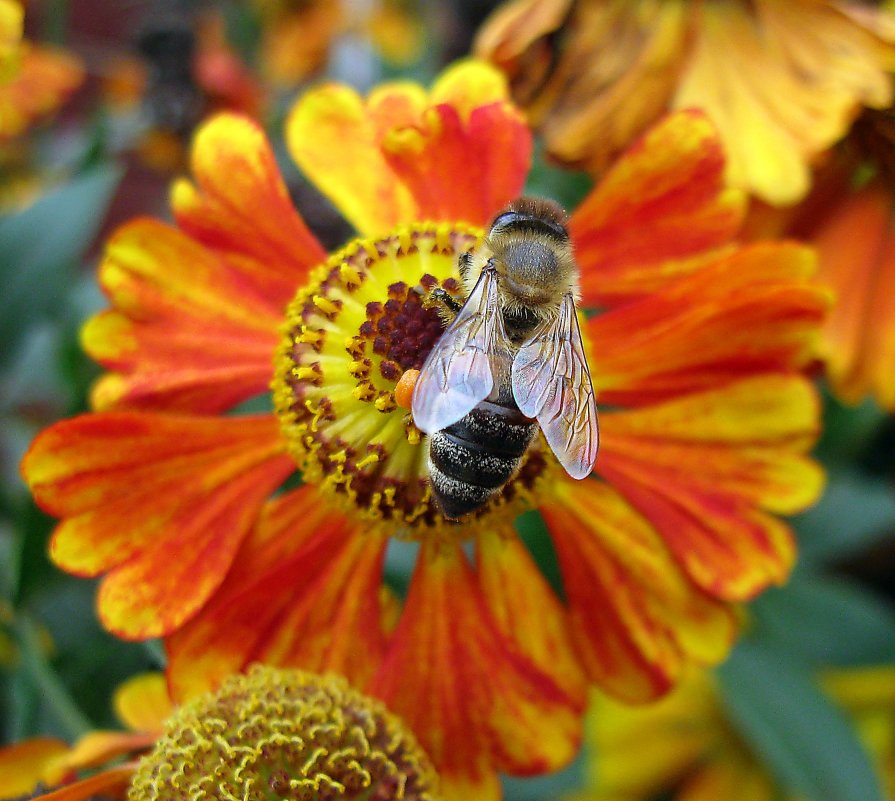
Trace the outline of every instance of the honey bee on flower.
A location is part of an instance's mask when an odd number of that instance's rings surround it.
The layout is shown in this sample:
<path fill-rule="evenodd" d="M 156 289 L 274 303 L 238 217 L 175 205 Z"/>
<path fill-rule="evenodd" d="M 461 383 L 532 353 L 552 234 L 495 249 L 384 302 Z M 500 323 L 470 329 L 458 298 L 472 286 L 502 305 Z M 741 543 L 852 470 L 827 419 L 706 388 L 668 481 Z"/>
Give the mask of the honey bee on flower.
<path fill-rule="evenodd" d="M 462 306 L 443 290 L 435 290 L 453 318 L 443 336 L 429 353 L 413 393 L 413 416 L 418 427 L 429 433 L 427 465 L 435 499 L 444 515 L 452 520 L 477 510 L 515 474 L 539 424 L 551 448 L 570 477 L 584 479 L 593 470 L 598 448 L 598 426 L 594 393 L 574 304 L 579 282 L 563 211 L 556 204 L 524 197 L 496 215 L 481 251 L 461 255 L 459 270 L 469 296 Z"/>

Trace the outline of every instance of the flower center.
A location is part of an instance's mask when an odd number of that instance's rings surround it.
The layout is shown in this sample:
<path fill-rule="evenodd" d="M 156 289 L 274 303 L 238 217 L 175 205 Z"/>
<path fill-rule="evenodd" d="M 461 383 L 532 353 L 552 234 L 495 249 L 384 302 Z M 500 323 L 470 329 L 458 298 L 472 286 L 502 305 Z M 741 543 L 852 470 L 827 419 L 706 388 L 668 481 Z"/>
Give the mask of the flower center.
<path fill-rule="evenodd" d="M 352 513 L 368 520 L 388 521 L 391 533 L 415 539 L 434 528 L 451 531 L 454 536 L 471 536 L 473 527 L 451 524 L 442 517 L 430 495 L 423 437 L 406 410 L 396 404 L 394 387 L 407 369 L 419 369 L 445 328 L 438 311 L 427 303 L 428 293 L 438 285 L 461 301 L 463 294 L 457 269 L 458 257 L 476 246 L 482 231 L 468 226 L 429 223 L 401 229 L 380 240 L 355 240 L 312 272 L 310 284 L 299 291 L 287 310 L 284 338 L 277 354 L 273 390 L 274 404 L 292 454 L 303 473 L 304 481 L 323 485 Z M 536 445 L 513 481 L 469 522 L 482 521 L 499 508 L 505 518 L 531 506 L 530 492 L 547 463 Z"/>
<path fill-rule="evenodd" d="M 190 799 L 242 799 L 246 801 L 318 801 L 339 799 L 373 801 L 436 801 L 438 780 L 432 764 L 411 733 L 382 704 L 355 691 L 341 677 L 256 666 L 246 675 L 232 676 L 215 692 L 200 696 L 178 709 L 166 724 L 164 735 L 141 761 L 131 781 L 127 801 L 186 801 Z"/>

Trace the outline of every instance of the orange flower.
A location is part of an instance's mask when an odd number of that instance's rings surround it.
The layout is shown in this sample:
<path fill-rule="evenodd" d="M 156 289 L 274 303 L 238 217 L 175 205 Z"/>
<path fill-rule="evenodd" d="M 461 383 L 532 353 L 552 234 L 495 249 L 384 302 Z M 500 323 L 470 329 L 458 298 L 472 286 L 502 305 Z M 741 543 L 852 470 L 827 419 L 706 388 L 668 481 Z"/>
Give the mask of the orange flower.
<path fill-rule="evenodd" d="M 58 423 L 35 439 L 22 470 L 42 508 L 63 519 L 52 540 L 51 557 L 70 573 L 104 577 L 97 602 L 104 625 L 126 639 L 165 636 L 174 696 L 188 697 L 253 661 L 340 671 L 404 717 L 435 761 L 452 798 L 498 798 L 497 770 L 526 775 L 556 768 L 576 753 L 587 679 L 628 700 L 646 700 L 667 691 L 688 662 L 712 663 L 724 657 L 736 632 L 733 605 L 786 578 L 794 557 L 791 533 L 775 515 L 800 511 L 819 495 L 823 475 L 805 455 L 818 430 L 817 398 L 799 369 L 810 356 L 828 297 L 811 283 L 813 256 L 801 246 L 779 242 L 739 248 L 732 240 L 742 218 L 743 196 L 724 187 L 722 148 L 708 120 L 692 111 L 670 116 L 637 143 L 572 215 L 570 227 L 582 273 L 582 304 L 602 311 L 584 322 L 590 366 L 601 403 L 602 448 L 595 476 L 578 483 L 566 477 L 540 444 L 502 495 L 460 525 L 443 519 L 430 499 L 420 434 L 394 399 L 402 370 L 419 367 L 442 328 L 414 288 L 421 282 L 456 288 L 458 256 L 479 242 L 483 225 L 523 189 L 532 139 L 498 72 L 470 61 L 448 70 L 429 92 L 408 83 L 381 86 L 365 99 L 348 87 L 328 84 L 307 94 L 290 114 L 286 138 L 299 165 L 356 227 L 360 237 L 328 257 L 294 212 L 265 136 L 251 121 L 231 115 L 216 117 L 198 132 L 192 154 L 193 181 L 179 180 L 172 190 L 176 226 L 141 218 L 121 227 L 109 243 L 99 276 L 113 307 L 88 322 L 82 338 L 89 353 L 110 370 L 94 388 L 94 413 Z M 568 608 L 556 597 L 512 527 L 517 514 L 539 508 L 560 560 Z M 386 624 L 395 601 L 381 592 L 388 543 L 399 550 L 419 543 L 415 572 L 395 627 Z M 244 403 L 273 387 L 274 413 L 248 413 Z M 289 488 L 297 467 L 304 484 Z"/>
<path fill-rule="evenodd" d="M 0 143 L 21 134 L 39 118 L 55 111 L 82 84 L 84 72 L 79 60 L 70 53 L 45 46 L 22 42 L 17 53 L 17 66 L 12 75 L 0 80 Z"/>
<path fill-rule="evenodd" d="M 544 136 L 548 152 L 561 161 L 601 173 L 619 151 L 666 110 L 701 107 L 716 124 L 728 154 L 727 180 L 773 204 L 793 204 L 806 194 L 810 184 L 810 163 L 843 136 L 862 106 L 883 107 L 892 103 L 893 89 L 889 73 L 895 66 L 895 17 L 888 11 L 831 0 L 727 0 L 720 2 L 597 0 L 514 0 L 503 5 L 483 28 L 476 43 L 476 54 L 490 59 L 510 76 L 515 94 Z"/>

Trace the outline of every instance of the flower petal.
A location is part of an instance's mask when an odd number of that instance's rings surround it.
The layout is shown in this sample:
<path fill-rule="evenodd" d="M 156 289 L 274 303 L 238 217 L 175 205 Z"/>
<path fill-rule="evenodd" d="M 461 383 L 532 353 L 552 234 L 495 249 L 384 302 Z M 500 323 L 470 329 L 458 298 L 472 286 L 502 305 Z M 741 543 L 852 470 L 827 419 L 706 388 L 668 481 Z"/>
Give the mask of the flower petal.
<path fill-rule="evenodd" d="M 699 7 L 699 34 L 690 51 L 690 58 L 671 104 L 674 108 L 700 107 L 717 125 L 728 155 L 727 181 L 775 205 L 789 205 L 801 199 L 811 184 L 809 160 L 843 136 L 862 105 L 883 108 L 892 102 L 893 36 L 858 22 L 858 14 L 849 15 L 844 4 L 795 0 L 791 2 L 708 4 Z"/>
<path fill-rule="evenodd" d="M 258 291 L 278 307 L 283 307 L 306 280 L 310 268 L 325 260 L 326 252 L 295 211 L 265 133 L 253 120 L 233 114 L 221 114 L 206 122 L 196 133 L 192 151 L 191 165 L 196 184 L 181 179 L 172 188 L 172 205 L 179 226 L 203 243 L 228 255 Z"/>
<path fill-rule="evenodd" d="M 414 196 L 420 215 L 428 219 L 452 221 L 458 219 L 483 226 L 500 210 L 521 193 L 531 161 L 532 138 L 522 114 L 506 100 L 507 90 L 503 77 L 489 65 L 466 60 L 447 70 L 432 91 L 432 104 L 414 123 L 390 129 L 381 143 L 388 163 Z"/>
<path fill-rule="evenodd" d="M 481 533 L 476 540 L 476 561 L 479 584 L 484 598 L 502 634 L 517 647 L 572 698 L 585 702 L 585 677 L 576 657 L 569 633 L 566 612 L 514 531 L 492 532 Z"/>
<path fill-rule="evenodd" d="M 15 74 L 0 83 L 0 144 L 25 132 L 28 127 L 40 117 L 58 109 L 83 81 L 85 76 L 84 66 L 74 54 L 64 50 L 23 41 L 17 52 L 18 66 Z"/>
<path fill-rule="evenodd" d="M 317 672 L 334 670 L 347 676 L 357 686 L 364 686 L 377 666 L 386 647 L 380 591 L 385 543 L 380 536 L 350 528 L 346 519 L 322 502 L 314 486 L 304 486 L 269 503 L 253 533 L 246 540 L 235 559 L 234 568 L 208 605 L 190 622 L 166 641 L 169 657 L 168 677 L 175 696 L 179 701 L 216 686 L 226 676 L 258 660 L 270 665 L 295 666 Z"/>
<path fill-rule="evenodd" d="M 266 416 L 220 419 L 193 418 L 134 413 L 103 413 L 82 416 L 56 424 L 38 436 L 23 460 L 22 471 L 38 502 L 48 513 L 65 518 L 54 534 L 50 547 L 52 559 L 64 569 L 80 575 L 95 575 L 112 570 L 100 587 L 98 605 L 101 618 L 108 629 L 127 639 L 160 636 L 184 623 L 206 600 L 223 579 L 238 546 L 251 527 L 265 499 L 295 467 L 284 448 L 275 419 Z"/>
<path fill-rule="evenodd" d="M 307 92 L 294 107 L 287 120 L 286 135 L 291 154 L 302 170 L 362 235 L 382 235 L 397 225 L 416 219 L 416 204 L 407 189 L 396 180 L 380 148 L 382 134 L 386 121 L 373 115 L 369 106 L 354 89 L 341 85 L 329 84 Z M 407 106 L 399 103 L 389 104 L 382 99 L 384 89 L 380 89 L 379 107 L 401 112 L 398 119 L 405 120 Z M 408 95 L 402 88 L 397 93 L 403 101 Z"/>
<path fill-rule="evenodd" d="M 52 762 L 44 776 L 44 781 L 51 785 L 60 784 L 65 776 L 76 775 L 80 770 L 103 766 L 120 757 L 146 750 L 154 744 L 159 732 L 91 731 L 81 737 L 67 753 Z"/>
<path fill-rule="evenodd" d="M 205 248 L 172 227 L 150 219 L 139 219 L 120 228 L 109 242 L 100 270 L 100 282 L 116 307 L 91 319 L 83 330 L 83 346 L 97 361 L 116 372 L 101 379 L 94 389 L 92 401 L 97 408 L 160 408 L 174 411 L 217 412 L 266 391 L 272 374 L 272 356 L 279 340 L 280 309 L 274 308 L 254 292 L 241 275 Z"/>
<path fill-rule="evenodd" d="M 572 215 L 570 228 L 582 274 L 581 291 L 586 305 L 605 305 L 654 291 L 676 277 L 692 272 L 732 240 L 743 219 L 746 198 L 739 191 L 726 188 L 723 179 L 724 157 L 720 142 L 711 123 L 698 111 L 685 111 L 670 115 L 653 127 L 619 159 Z"/>
<path fill-rule="evenodd" d="M 798 512 L 817 499 L 824 483 L 821 468 L 801 455 L 812 443 L 818 429 L 818 401 L 812 385 L 800 376 L 768 375 L 741 381 L 714 391 L 694 394 L 636 411 L 604 414 L 598 473 L 611 483 L 654 525 L 691 579 L 709 593 L 730 600 L 745 600 L 770 584 L 783 582 L 792 566 L 795 549 L 785 525 L 755 510 L 760 507 L 777 512 Z"/>
<path fill-rule="evenodd" d="M 64 785 L 50 792 L 40 795 L 40 801 L 86 801 L 99 797 L 116 797 L 126 790 L 136 767 L 136 763 L 127 763 L 106 769 L 85 779 Z"/>
<path fill-rule="evenodd" d="M 580 738 L 580 707 L 506 640 L 491 617 L 472 570 L 458 544 L 425 541 L 402 616 L 385 659 L 370 688 L 407 722 L 432 758 L 447 788 L 447 798 L 500 798 L 493 775 L 494 770 L 523 774 L 545 772 L 565 764 L 574 754 Z M 461 796 L 459 786 L 469 793 L 471 784 L 477 789 L 472 795 Z"/>
<path fill-rule="evenodd" d="M 820 261 L 819 281 L 828 283 L 834 289 L 837 299 L 823 333 L 823 352 L 829 379 L 835 392 L 848 403 L 856 403 L 872 391 L 886 409 L 895 409 L 895 302 L 895 216 L 890 188 L 880 183 L 874 183 L 844 198 L 818 228 L 814 238 Z"/>
<path fill-rule="evenodd" d="M 532 139 L 522 115 L 508 102 L 505 80 L 494 68 L 480 62 L 464 61 L 445 71 L 429 95 L 411 84 L 388 84 L 377 89 L 366 102 L 353 90 L 340 85 L 328 85 L 305 95 L 293 109 L 287 125 L 287 139 L 296 162 L 363 234 L 381 234 L 398 224 L 421 219 L 483 224 L 521 191 L 531 159 Z M 330 143 L 337 140 L 343 145 L 336 153 Z"/>
<path fill-rule="evenodd" d="M 724 658 L 735 635 L 735 620 L 730 608 L 705 594 L 689 580 L 672 558 L 657 531 L 609 485 L 590 480 L 580 482 L 563 481 L 558 485 L 553 499 L 541 508 L 557 550 L 569 605 L 573 637 L 590 678 L 606 691 L 628 702 L 646 701 L 669 690 L 688 663 L 711 664 Z"/>
<path fill-rule="evenodd" d="M 830 303 L 828 291 L 809 282 L 816 264 L 811 250 L 793 243 L 766 243 L 743 248 L 690 276 L 683 278 L 646 297 L 590 319 L 586 330 L 593 347 L 589 365 L 602 403 L 633 405 L 684 392 L 715 387 L 750 374 L 803 367 L 816 353 L 818 331 Z"/>
<path fill-rule="evenodd" d="M 64 741 L 49 737 L 36 737 L 11 745 L 0 748 L 0 798 L 9 799 L 30 794 L 42 780 L 48 766 L 56 759 L 68 752 L 69 746 Z"/>
<path fill-rule="evenodd" d="M 118 719 L 132 731 L 155 732 L 162 731 L 164 723 L 173 711 L 173 706 L 164 674 L 156 672 L 148 672 L 132 676 L 116 688 L 113 698 L 113 705 Z"/>

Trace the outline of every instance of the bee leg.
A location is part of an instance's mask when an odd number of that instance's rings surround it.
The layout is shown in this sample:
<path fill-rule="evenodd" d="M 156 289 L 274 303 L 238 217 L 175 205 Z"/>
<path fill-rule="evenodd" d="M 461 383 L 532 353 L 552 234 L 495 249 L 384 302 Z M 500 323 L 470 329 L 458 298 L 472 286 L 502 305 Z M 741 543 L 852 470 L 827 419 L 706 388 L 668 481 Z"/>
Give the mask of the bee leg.
<path fill-rule="evenodd" d="M 443 319 L 445 323 L 449 323 L 457 314 L 462 309 L 463 305 L 441 287 L 435 287 L 429 294 L 429 301 L 437 305 L 439 313 Z"/>
<path fill-rule="evenodd" d="M 471 252 L 467 252 L 460 255 L 458 261 L 458 269 L 462 280 L 465 282 L 470 269 L 471 269 L 473 257 Z"/>

